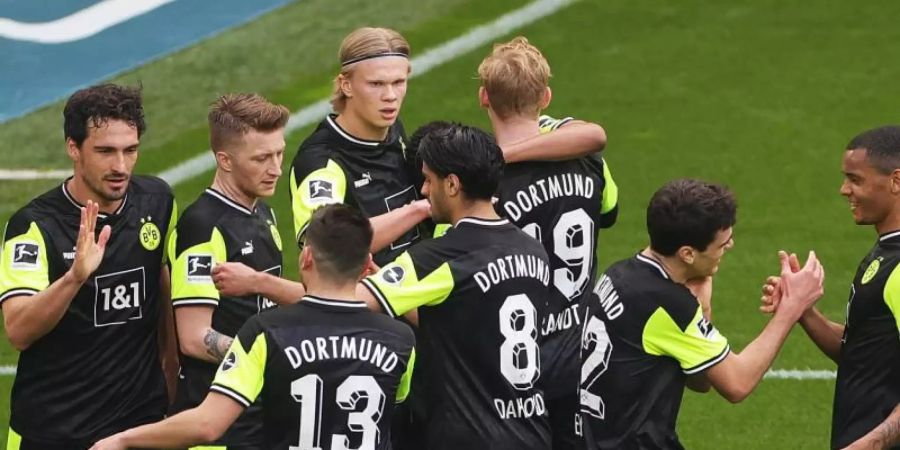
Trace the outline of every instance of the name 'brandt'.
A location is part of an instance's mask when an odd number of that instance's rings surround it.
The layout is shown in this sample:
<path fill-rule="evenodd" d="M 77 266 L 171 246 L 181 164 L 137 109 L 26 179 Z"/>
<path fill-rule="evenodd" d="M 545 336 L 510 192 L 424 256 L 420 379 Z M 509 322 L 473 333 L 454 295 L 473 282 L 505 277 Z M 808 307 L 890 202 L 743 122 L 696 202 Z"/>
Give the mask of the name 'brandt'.
<path fill-rule="evenodd" d="M 523 214 L 528 212 L 546 202 L 564 196 L 581 196 L 589 199 L 593 197 L 595 188 L 593 178 L 575 173 L 565 173 L 548 177 L 534 182 L 525 189 L 517 191 L 513 197 L 514 201 L 507 201 L 502 205 L 511 220 L 519 220 Z"/>
<path fill-rule="evenodd" d="M 549 268 L 548 264 L 542 259 L 534 255 L 508 255 L 497 259 L 488 263 L 486 268 L 474 274 L 474 279 L 485 294 L 492 286 L 514 278 L 531 278 L 539 280 L 544 286 L 548 286 L 550 277 Z"/>

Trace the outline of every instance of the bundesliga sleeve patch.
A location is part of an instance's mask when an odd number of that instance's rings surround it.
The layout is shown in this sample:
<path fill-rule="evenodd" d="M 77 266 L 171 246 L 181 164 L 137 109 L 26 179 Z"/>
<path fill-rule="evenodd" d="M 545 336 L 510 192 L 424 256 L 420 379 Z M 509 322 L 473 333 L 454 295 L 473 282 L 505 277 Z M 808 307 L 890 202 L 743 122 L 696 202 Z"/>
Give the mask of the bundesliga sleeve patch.
<path fill-rule="evenodd" d="M 212 259 L 212 255 L 188 255 L 187 260 L 187 280 L 191 282 L 211 282 Z"/>
<path fill-rule="evenodd" d="M 321 201 L 334 199 L 334 186 L 332 182 L 318 179 L 309 181 L 309 197 L 312 202 L 318 200 Z"/>
<path fill-rule="evenodd" d="M 405 278 L 406 274 L 404 268 L 398 265 L 396 265 L 385 269 L 382 274 L 382 279 L 383 281 L 392 285 L 400 285 Z"/>
<path fill-rule="evenodd" d="M 40 248 L 37 243 L 25 242 L 15 243 L 12 256 L 11 266 L 16 269 L 36 269 L 39 265 L 38 261 L 39 257 Z"/>

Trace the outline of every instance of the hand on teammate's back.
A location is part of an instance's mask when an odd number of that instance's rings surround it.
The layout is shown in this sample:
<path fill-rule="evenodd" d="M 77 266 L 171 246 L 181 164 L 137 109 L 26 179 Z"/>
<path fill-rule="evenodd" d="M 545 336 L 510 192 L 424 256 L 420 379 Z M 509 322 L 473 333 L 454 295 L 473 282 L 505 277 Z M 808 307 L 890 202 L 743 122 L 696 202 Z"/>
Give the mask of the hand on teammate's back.
<path fill-rule="evenodd" d="M 83 283 L 99 266 L 103 258 L 111 232 L 109 224 L 104 226 L 96 240 L 95 239 L 95 229 L 100 205 L 88 199 L 86 206 L 81 209 L 81 215 L 79 233 L 76 242 L 75 258 L 70 270 L 78 282 Z"/>
<path fill-rule="evenodd" d="M 780 313 L 787 314 L 794 320 L 798 320 L 805 310 L 813 306 L 823 294 L 824 268 L 817 258 L 814 251 L 810 251 L 809 256 L 804 266 L 798 270 L 799 262 L 795 257 L 788 256 L 786 252 L 780 251 L 779 256 L 782 266 L 778 288 L 774 293 L 772 306 L 776 315 Z"/>
<path fill-rule="evenodd" d="M 258 272 L 243 263 L 233 262 L 224 262 L 215 265 L 212 270 L 212 279 L 216 288 L 221 295 L 236 297 L 246 296 L 257 292 L 256 285 Z"/>

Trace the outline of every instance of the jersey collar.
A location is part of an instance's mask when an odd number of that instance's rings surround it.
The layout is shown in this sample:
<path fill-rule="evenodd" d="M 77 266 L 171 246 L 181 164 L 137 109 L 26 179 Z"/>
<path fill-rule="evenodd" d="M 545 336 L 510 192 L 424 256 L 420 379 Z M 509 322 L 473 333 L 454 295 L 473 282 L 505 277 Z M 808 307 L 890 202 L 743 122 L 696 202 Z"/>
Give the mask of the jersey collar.
<path fill-rule="evenodd" d="M 224 194 L 212 188 L 206 188 L 205 193 L 212 196 L 221 201 L 227 205 L 245 214 L 249 215 L 253 215 L 252 211 L 235 201 L 231 199 Z"/>
<path fill-rule="evenodd" d="M 660 263 L 653 259 L 645 256 L 640 253 L 636 255 L 636 259 L 646 264 L 651 266 L 657 270 L 664 279 L 670 279 L 669 275 L 664 269 Z"/>
<path fill-rule="evenodd" d="M 896 231 L 891 232 L 883 234 L 884 235 L 879 236 L 879 242 L 884 242 L 897 239 L 900 238 L 900 230 L 896 230 Z"/>
<path fill-rule="evenodd" d="M 360 301 L 336 300 L 328 299 L 311 295 L 307 295 L 302 298 L 302 304 L 309 304 L 330 307 L 330 308 L 349 309 L 367 309 L 368 307 L 365 302 Z"/>
<path fill-rule="evenodd" d="M 67 182 L 73 178 L 71 176 L 61 184 L 61 190 L 64 197 L 76 208 L 80 211 L 85 206 L 79 203 L 71 194 L 67 188 Z M 124 196 L 120 205 L 111 215 L 118 215 L 123 211 L 128 199 L 128 195 L 127 190 Z M 106 219 L 110 215 L 99 211 L 98 216 L 101 219 Z M 129 186 L 130 188 L 130 181 Z"/>
<path fill-rule="evenodd" d="M 466 217 L 459 220 L 456 224 L 457 227 L 462 224 L 466 223 L 481 226 L 500 226 L 509 224 L 509 221 L 506 219 L 483 219 L 472 217 Z"/>
<path fill-rule="evenodd" d="M 354 144 L 373 148 L 377 147 L 383 143 L 391 140 L 393 129 L 389 129 L 388 135 L 385 141 L 377 141 L 360 139 L 353 136 L 342 128 L 340 126 L 336 121 L 336 115 L 328 115 L 325 120 L 329 127 L 344 139 Z"/>

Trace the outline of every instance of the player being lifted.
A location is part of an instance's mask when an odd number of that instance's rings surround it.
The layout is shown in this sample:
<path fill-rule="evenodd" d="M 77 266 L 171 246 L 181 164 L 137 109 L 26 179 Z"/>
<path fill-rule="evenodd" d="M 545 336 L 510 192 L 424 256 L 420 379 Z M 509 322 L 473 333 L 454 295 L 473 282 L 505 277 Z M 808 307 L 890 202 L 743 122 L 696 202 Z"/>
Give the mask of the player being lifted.
<path fill-rule="evenodd" d="M 787 254 L 780 252 L 784 289 L 781 307 L 760 334 L 740 354 L 732 352 L 725 337 L 713 326 L 701 305 L 710 305 L 712 291 L 712 279 L 725 252 L 734 246 L 732 228 L 736 221 L 736 204 L 731 193 L 724 187 L 695 180 L 678 180 L 666 184 L 653 195 L 647 210 L 647 223 L 650 245 L 634 257 L 615 263 L 600 277 L 587 304 L 587 314 L 583 329 L 580 395 L 582 423 L 575 430 L 582 432 L 587 449 L 657 448 L 674 449 L 682 448 L 675 431 L 676 420 L 685 386 L 705 392 L 711 385 L 730 402 L 739 402 L 751 393 L 770 366 L 795 322 L 822 295 L 823 269 L 812 251 L 804 268 L 795 274 L 790 272 Z"/>
<path fill-rule="evenodd" d="M 617 188 L 603 160 L 594 156 L 576 157 L 581 152 L 602 149 L 606 134 L 600 126 L 570 119 L 558 120 L 539 116 L 551 100 L 549 64 L 539 50 L 521 36 L 509 42 L 496 45 L 491 54 L 484 59 L 478 69 L 481 86 L 479 93 L 481 105 L 487 109 L 498 142 L 501 146 L 522 142 L 552 131 L 558 146 L 548 142 L 546 149 L 557 161 L 512 163 L 507 165 L 497 196 L 496 210 L 542 243 L 550 259 L 551 277 L 548 314 L 541 319 L 540 329 L 545 341 L 542 347 L 542 374 L 553 437 L 553 449 L 575 449 L 576 443 L 574 428 L 579 404 L 577 388 L 580 369 L 579 355 L 581 314 L 578 306 L 589 294 L 595 278 L 597 250 L 597 229 L 612 226 L 617 216 Z M 506 152 L 506 158 L 524 156 L 515 152 Z"/>
<path fill-rule="evenodd" d="M 420 242 L 364 281 L 357 294 L 373 308 L 397 317 L 418 307 L 421 367 L 424 378 L 423 403 L 427 405 L 424 449 L 550 449 L 550 432 L 546 417 L 546 404 L 538 384 L 541 375 L 538 322 L 546 301 L 550 271 L 546 253 L 539 243 L 495 213 L 491 200 L 501 177 L 504 164 L 501 151 L 489 135 L 471 126 L 451 125 L 423 136 L 418 152 L 423 162 L 424 185 L 421 193 L 429 199 L 434 221 L 454 225 L 444 236 Z"/>
<path fill-rule="evenodd" d="M 300 260 L 301 273 L 309 292 L 298 304 L 284 306 L 252 317 L 240 330 L 218 372 L 209 393 L 199 406 L 157 423 L 128 430 L 97 443 L 93 450 L 114 450 L 130 448 L 177 448 L 216 440 L 257 397 L 263 399 L 265 449 L 390 449 L 390 426 L 394 400 L 406 396 L 415 341 L 408 326 L 368 310 L 365 304 L 354 299 L 357 282 L 367 271 L 372 256 L 367 252 L 373 238 L 370 222 L 356 210 L 342 205 L 332 205 L 316 210 L 310 219 Z"/>
<path fill-rule="evenodd" d="M 293 303 L 301 298 L 303 291 L 301 284 L 282 279 L 282 246 L 274 213 L 261 199 L 273 195 L 281 170 L 284 147 L 284 127 L 290 114 L 286 107 L 272 104 L 257 94 L 230 94 L 221 97 L 211 105 L 208 117 L 211 148 L 215 155 L 217 166 L 212 186 L 184 211 L 169 245 L 173 262 L 172 295 L 182 359 L 182 367 L 175 410 L 179 411 L 198 406 L 206 396 L 218 365 L 241 326 L 250 318 L 275 304 Z M 265 448 L 260 405 L 254 404 L 237 420 L 232 428 L 216 443 L 230 448 L 253 449 Z"/>
<path fill-rule="evenodd" d="M 167 387 L 159 357 L 168 355 L 164 364 L 174 383 L 177 361 L 164 242 L 176 219 L 176 206 L 169 186 L 157 178 L 132 175 L 145 125 L 140 91 L 110 84 L 82 89 L 69 98 L 64 109 L 64 132 L 68 155 L 73 161 L 74 175 L 57 187 L 37 197 L 13 215 L 8 223 L 0 263 L 0 296 L 6 333 L 14 347 L 21 352 L 12 392 L 8 449 L 84 450 L 100 437 L 140 424 L 162 419 L 167 407 Z"/>

